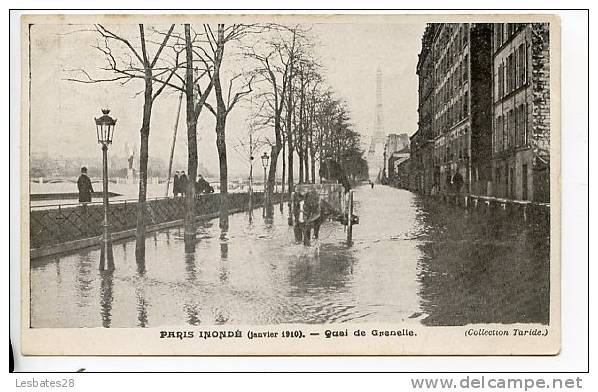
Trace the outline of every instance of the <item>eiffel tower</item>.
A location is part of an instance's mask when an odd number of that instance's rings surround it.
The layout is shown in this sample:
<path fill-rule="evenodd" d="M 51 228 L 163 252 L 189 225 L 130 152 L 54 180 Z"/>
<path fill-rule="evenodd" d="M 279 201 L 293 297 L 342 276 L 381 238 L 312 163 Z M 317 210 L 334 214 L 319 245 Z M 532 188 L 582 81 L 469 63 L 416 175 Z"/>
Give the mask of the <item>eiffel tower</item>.
<path fill-rule="evenodd" d="M 376 96 L 375 115 L 374 132 L 371 138 L 367 158 L 368 163 L 370 180 L 374 181 L 379 180 L 384 166 L 384 148 L 385 140 L 383 120 L 382 86 L 382 70 L 378 67 L 376 74 Z"/>

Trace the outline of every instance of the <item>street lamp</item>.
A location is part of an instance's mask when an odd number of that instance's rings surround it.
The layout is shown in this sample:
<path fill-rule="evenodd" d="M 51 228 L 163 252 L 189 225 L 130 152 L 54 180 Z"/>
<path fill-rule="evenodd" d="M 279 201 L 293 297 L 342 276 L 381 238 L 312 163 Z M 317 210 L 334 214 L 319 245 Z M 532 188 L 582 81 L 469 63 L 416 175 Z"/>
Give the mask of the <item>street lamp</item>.
<path fill-rule="evenodd" d="M 101 246 L 100 265 L 99 269 L 104 271 L 107 260 L 109 271 L 114 269 L 112 245 L 108 222 L 108 178 L 107 155 L 108 145 L 112 143 L 116 120 L 109 116 L 110 109 L 102 109 L 103 116 L 94 119 L 96 124 L 96 131 L 98 143 L 102 145 L 103 165 L 103 203 L 104 209 L 103 234 Z"/>
<path fill-rule="evenodd" d="M 268 154 L 265 151 L 261 157 L 264 174 L 264 205 L 263 212 L 264 218 L 266 215 L 266 211 L 268 199 L 268 196 L 266 184 L 266 170 L 268 166 L 269 158 Z"/>

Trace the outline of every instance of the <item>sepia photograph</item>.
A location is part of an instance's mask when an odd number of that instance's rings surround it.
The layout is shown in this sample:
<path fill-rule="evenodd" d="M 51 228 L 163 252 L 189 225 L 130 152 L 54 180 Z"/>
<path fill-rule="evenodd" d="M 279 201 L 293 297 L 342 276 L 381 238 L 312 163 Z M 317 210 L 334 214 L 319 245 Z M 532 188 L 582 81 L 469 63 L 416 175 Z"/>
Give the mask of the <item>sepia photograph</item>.
<path fill-rule="evenodd" d="M 23 353 L 27 355 L 70 354 L 251 355 L 558 354 L 560 347 L 560 205 L 559 18 L 549 15 L 26 15 L 22 17 L 21 83 L 22 87 L 21 172 Z"/>

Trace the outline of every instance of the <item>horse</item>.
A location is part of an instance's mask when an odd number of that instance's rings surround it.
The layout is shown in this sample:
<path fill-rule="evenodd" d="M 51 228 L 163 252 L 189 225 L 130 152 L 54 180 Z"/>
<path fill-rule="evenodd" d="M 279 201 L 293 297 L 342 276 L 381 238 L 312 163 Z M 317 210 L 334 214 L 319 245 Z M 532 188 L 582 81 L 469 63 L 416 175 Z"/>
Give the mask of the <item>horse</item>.
<path fill-rule="evenodd" d="M 324 200 L 321 199 L 316 191 L 312 189 L 304 194 L 297 193 L 293 204 L 294 218 L 296 223 L 294 229 L 295 238 L 298 243 L 302 241 L 305 246 L 309 246 L 313 229 L 313 239 L 319 239 L 319 231 L 322 223 L 328 219 L 341 220 L 342 217 Z"/>

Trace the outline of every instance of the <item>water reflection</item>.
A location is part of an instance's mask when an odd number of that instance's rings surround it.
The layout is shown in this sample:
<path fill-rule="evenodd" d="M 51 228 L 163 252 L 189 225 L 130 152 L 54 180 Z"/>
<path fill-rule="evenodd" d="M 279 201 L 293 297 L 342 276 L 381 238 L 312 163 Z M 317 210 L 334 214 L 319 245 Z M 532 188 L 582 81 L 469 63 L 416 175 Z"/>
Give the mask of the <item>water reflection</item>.
<path fill-rule="evenodd" d="M 137 301 L 137 311 L 138 327 L 148 327 L 148 302 L 147 302 L 145 290 L 143 284 L 137 287 L 135 294 Z"/>
<path fill-rule="evenodd" d="M 113 247 L 119 270 L 98 272 L 96 262 L 99 250 L 92 250 L 31 264 L 31 323 L 33 327 L 155 327 L 162 325 L 264 324 L 283 323 L 399 322 L 433 325 L 459 325 L 482 322 L 549 322 L 549 243 L 546 233 L 536 227 L 520 225 L 511 220 L 490 220 L 483 214 L 465 214 L 460 210 L 420 198 L 409 192 L 381 186 L 376 188 L 360 187 L 355 190 L 356 210 L 361 222 L 354 229 L 354 246 L 346 247 L 343 227 L 336 222 L 324 222 L 319 239 L 309 247 L 294 243 L 293 228 L 287 225 L 287 213 L 277 211 L 263 220 L 245 213 L 231 215 L 228 228 L 221 229 L 218 219 L 196 225 L 196 241 L 185 245 L 184 228 L 178 227 L 147 235 L 145 257 L 136 260 L 134 239 Z"/>
<path fill-rule="evenodd" d="M 146 278 L 146 272 L 145 268 L 140 269 L 138 264 L 135 291 L 138 327 L 148 327 L 148 309 L 149 305 L 148 302 L 145 288 L 148 282 Z"/>
<path fill-rule="evenodd" d="M 100 270 L 99 273 L 101 281 L 100 288 L 100 313 L 102 321 L 102 326 L 105 328 L 110 328 L 112 321 L 113 288 L 113 284 L 114 270 Z"/>
<path fill-rule="evenodd" d="M 185 301 L 183 308 L 187 316 L 187 323 L 193 326 L 196 326 L 200 324 L 199 311 L 199 305 L 195 302 L 199 299 L 193 295 L 193 290 L 189 289 L 187 293 L 184 297 Z M 185 253 L 185 268 L 186 274 L 185 279 L 188 287 L 194 287 L 195 283 L 197 280 L 197 274 L 196 257 L 195 253 Z"/>
<path fill-rule="evenodd" d="M 311 247 L 304 247 L 301 245 L 296 245 L 299 249 L 300 254 L 293 257 L 290 262 L 289 267 L 289 279 L 292 289 L 291 294 L 304 296 L 310 292 L 331 291 L 337 291 L 342 289 L 347 283 L 352 272 L 352 266 L 355 260 L 352 252 L 345 245 L 318 245 Z"/>
<path fill-rule="evenodd" d="M 472 323 L 514 323 L 519 322 L 548 323 L 549 307 L 549 242 L 545 230 L 537 231 L 514 220 L 498 218 L 488 222 L 485 216 L 474 213 L 466 215 L 459 214 L 438 203 L 426 202 L 424 209 L 426 213 L 421 215 L 423 226 L 430 229 L 420 237 L 424 240 L 418 246 L 422 253 L 422 257 L 418 264 L 420 269 L 418 279 L 421 284 L 422 309 L 428 314 L 422 321 L 425 325 L 462 325 Z"/>
<path fill-rule="evenodd" d="M 95 277 L 92 273 L 92 270 L 97 268 L 89 253 L 82 253 L 79 257 L 77 268 L 76 281 L 78 296 L 77 295 L 78 302 L 78 306 L 85 307 L 89 304 L 93 285 Z M 58 279 L 57 283 L 61 285 L 60 272 L 60 262 L 57 262 L 57 275 Z"/>

